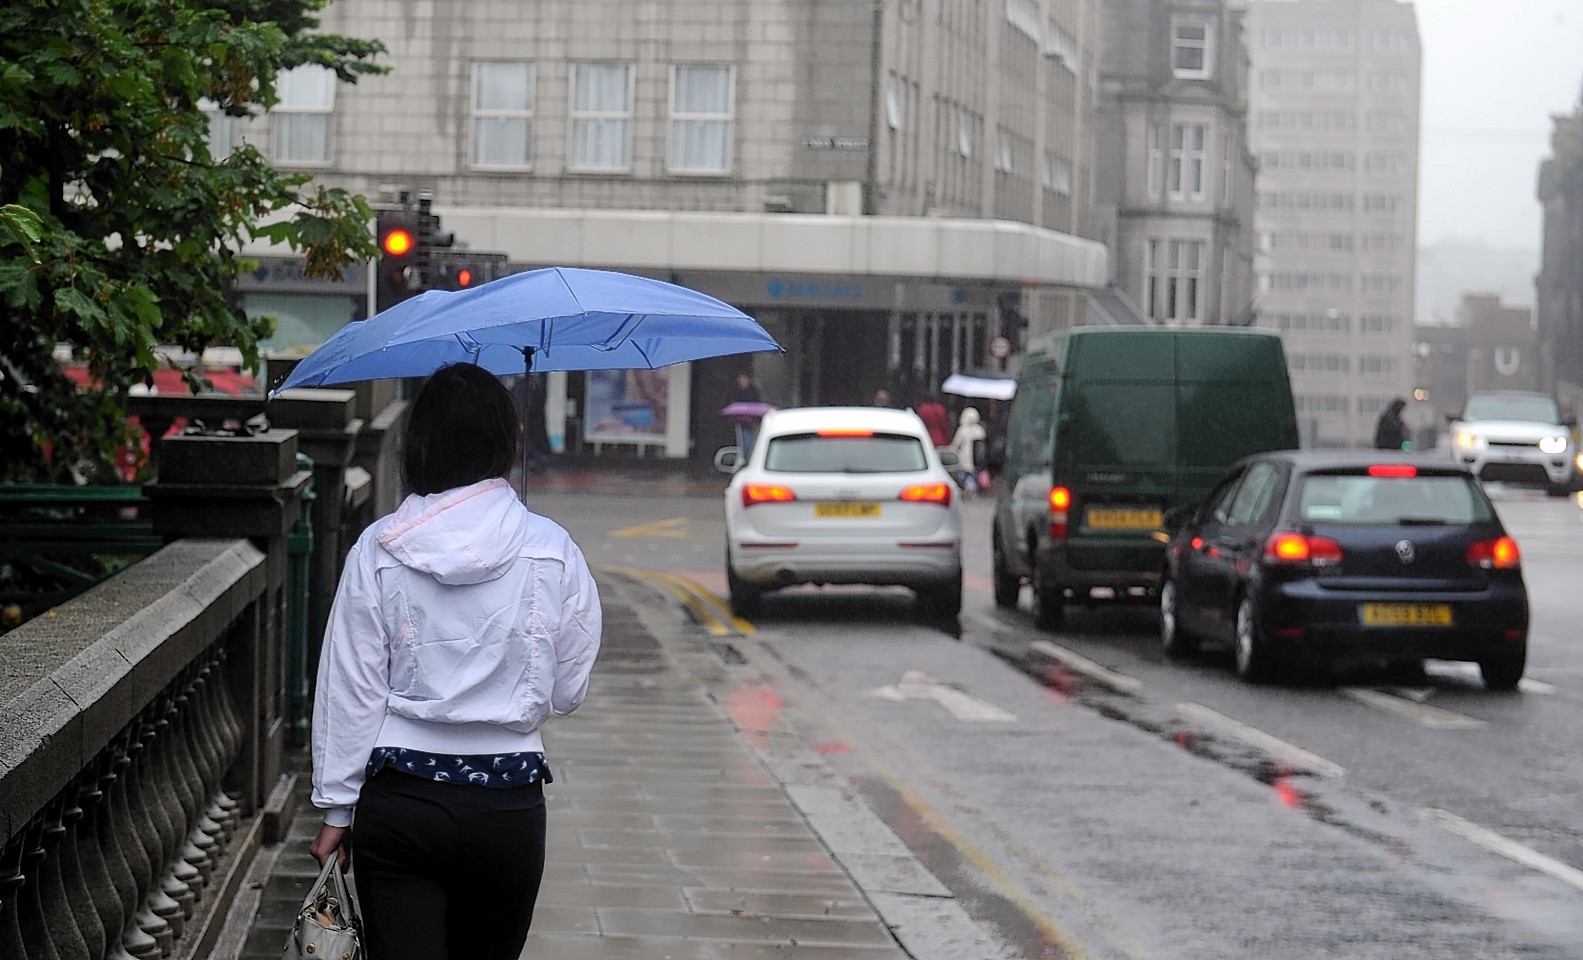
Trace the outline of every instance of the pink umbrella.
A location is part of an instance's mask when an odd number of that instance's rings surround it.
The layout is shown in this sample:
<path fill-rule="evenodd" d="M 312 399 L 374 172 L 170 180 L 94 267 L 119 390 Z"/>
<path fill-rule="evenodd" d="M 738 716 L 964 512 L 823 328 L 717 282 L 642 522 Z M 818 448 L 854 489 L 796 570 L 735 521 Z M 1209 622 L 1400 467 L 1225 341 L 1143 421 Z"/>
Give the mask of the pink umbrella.
<path fill-rule="evenodd" d="M 720 410 L 721 415 L 746 423 L 746 422 L 760 419 L 766 414 L 777 409 L 774 405 L 762 402 L 744 401 L 738 401 L 729 404 Z"/>

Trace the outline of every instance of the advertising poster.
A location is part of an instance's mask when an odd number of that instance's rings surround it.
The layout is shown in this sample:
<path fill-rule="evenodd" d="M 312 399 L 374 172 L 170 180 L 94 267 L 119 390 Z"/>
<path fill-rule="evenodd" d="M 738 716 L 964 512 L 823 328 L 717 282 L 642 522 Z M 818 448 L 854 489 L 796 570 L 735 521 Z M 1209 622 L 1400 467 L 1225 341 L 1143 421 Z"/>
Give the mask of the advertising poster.
<path fill-rule="evenodd" d="M 588 372 L 585 399 L 585 439 L 590 442 L 666 444 L 669 413 L 670 374 L 668 369 L 654 370 L 613 370 Z"/>

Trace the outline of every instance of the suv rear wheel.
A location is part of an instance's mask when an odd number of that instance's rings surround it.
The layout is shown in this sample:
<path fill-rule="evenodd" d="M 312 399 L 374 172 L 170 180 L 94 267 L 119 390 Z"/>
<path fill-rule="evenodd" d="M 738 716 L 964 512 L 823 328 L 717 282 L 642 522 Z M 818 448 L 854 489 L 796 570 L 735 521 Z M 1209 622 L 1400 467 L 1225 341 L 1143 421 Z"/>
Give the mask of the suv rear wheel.
<path fill-rule="evenodd" d="M 748 618 L 757 614 L 761 595 L 760 589 L 740 579 L 734 572 L 728 546 L 726 554 L 726 573 L 730 607 L 733 614 L 739 617 Z"/>

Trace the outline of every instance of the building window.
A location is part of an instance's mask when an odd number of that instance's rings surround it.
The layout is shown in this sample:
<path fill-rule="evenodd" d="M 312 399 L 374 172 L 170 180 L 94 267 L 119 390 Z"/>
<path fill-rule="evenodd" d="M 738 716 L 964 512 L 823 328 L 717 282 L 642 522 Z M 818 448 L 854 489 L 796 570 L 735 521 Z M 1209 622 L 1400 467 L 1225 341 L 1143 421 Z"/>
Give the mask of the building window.
<path fill-rule="evenodd" d="M 631 165 L 632 82 L 630 65 L 615 63 L 578 63 L 573 65 L 571 116 L 572 128 L 571 168 L 581 170 L 629 170 Z"/>
<path fill-rule="evenodd" d="M 303 65 L 281 73 L 276 77 L 276 92 L 278 101 L 271 111 L 275 126 L 274 136 L 275 158 L 278 162 L 298 164 L 327 164 L 331 162 L 330 136 L 336 81 L 335 73 L 327 68 L 315 65 Z"/>
<path fill-rule="evenodd" d="M 212 101 L 204 98 L 199 101 L 199 110 L 207 117 L 209 124 L 208 146 L 210 158 L 215 161 L 223 160 L 232 153 L 235 141 L 235 118 L 227 115 Z"/>
<path fill-rule="evenodd" d="M 1202 315 L 1202 284 L 1206 244 L 1203 240 L 1147 240 L 1145 252 L 1145 299 L 1150 318 L 1171 322 L 1197 321 Z M 1161 260 L 1162 247 L 1164 255 L 1163 264 Z"/>
<path fill-rule="evenodd" d="M 480 61 L 473 64 L 473 162 L 475 166 L 521 169 L 531 167 L 532 135 L 533 65 L 527 62 Z"/>
<path fill-rule="evenodd" d="M 1073 187 L 1073 169 L 1070 161 L 1047 152 L 1045 158 L 1043 177 L 1044 188 L 1049 189 L 1062 196 L 1071 196 Z"/>
<path fill-rule="evenodd" d="M 1153 200 L 1162 199 L 1164 192 L 1164 141 L 1165 137 L 1164 125 L 1155 123 L 1148 126 L 1147 139 L 1148 154 L 1147 163 L 1147 186 L 1149 198 Z"/>
<path fill-rule="evenodd" d="M 730 65 L 678 64 L 673 67 L 670 138 L 670 170 L 677 172 L 702 173 L 728 173 L 731 165 L 733 118 L 733 69 Z"/>
<path fill-rule="evenodd" d="M 1172 62 L 1173 72 L 1176 77 L 1186 79 L 1207 79 L 1212 76 L 1213 50 L 1213 34 L 1209 21 L 1193 18 L 1173 19 L 1172 28 Z"/>
<path fill-rule="evenodd" d="M 1169 174 L 1169 191 L 1172 199 L 1203 199 L 1205 195 L 1205 174 L 1207 134 L 1207 126 L 1202 124 L 1172 124 Z"/>

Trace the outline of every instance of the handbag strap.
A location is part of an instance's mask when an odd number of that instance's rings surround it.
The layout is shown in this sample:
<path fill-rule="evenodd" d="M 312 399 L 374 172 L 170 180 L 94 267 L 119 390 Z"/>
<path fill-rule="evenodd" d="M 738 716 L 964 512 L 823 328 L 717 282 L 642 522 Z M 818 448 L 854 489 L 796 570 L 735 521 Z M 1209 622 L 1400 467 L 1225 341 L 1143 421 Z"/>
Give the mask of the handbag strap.
<path fill-rule="evenodd" d="M 309 890 L 302 904 L 302 910 L 309 910 L 319 898 L 320 892 L 333 883 L 333 889 L 329 892 L 340 901 L 343 910 L 348 908 L 349 901 L 343 873 L 340 867 L 339 851 L 335 850 L 327 857 L 316 880 Z"/>

